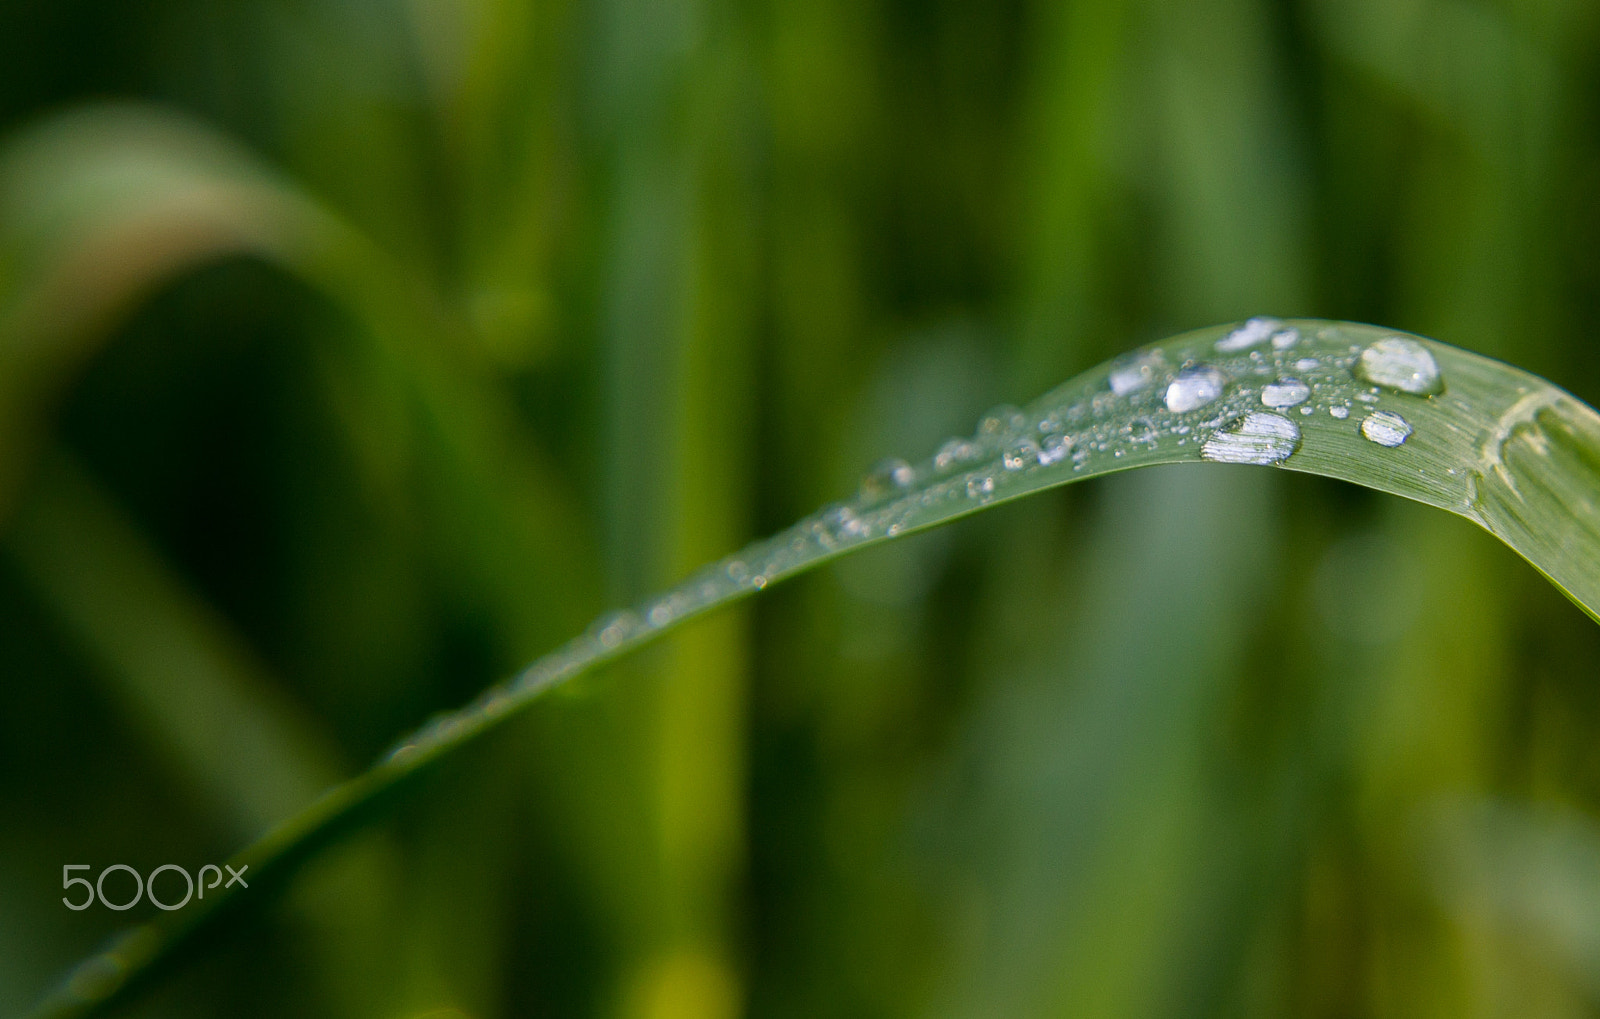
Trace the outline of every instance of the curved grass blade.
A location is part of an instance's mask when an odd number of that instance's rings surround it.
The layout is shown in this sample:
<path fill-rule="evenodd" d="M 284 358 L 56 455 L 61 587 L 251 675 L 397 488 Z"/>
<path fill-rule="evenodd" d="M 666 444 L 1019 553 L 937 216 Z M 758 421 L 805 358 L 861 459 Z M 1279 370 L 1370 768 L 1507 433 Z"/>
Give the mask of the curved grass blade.
<path fill-rule="evenodd" d="M 1577 399 L 1529 373 L 1444 344 L 1371 326 L 1320 321 L 1254 319 L 1239 326 L 1205 329 L 1155 344 L 1085 373 L 1023 409 L 1002 406 L 985 415 L 972 437 L 953 439 L 918 465 L 889 460 L 867 477 L 854 500 L 831 506 L 704 569 L 664 595 L 598 621 L 591 629 L 457 712 L 438 717 L 399 745 L 364 775 L 338 787 L 230 861 L 267 880 L 279 878 L 421 768 L 490 728 L 549 688 L 626 653 L 685 621 L 833 558 L 1049 487 L 1137 467 L 1202 460 L 1269 465 L 1337 478 L 1449 510 L 1477 522 L 1525 557 L 1595 619 L 1600 608 L 1600 415 Z M 194 911 L 140 927 L 79 967 L 39 1016 L 89 1015 L 173 962 L 195 934 L 241 903 L 226 893 Z"/>

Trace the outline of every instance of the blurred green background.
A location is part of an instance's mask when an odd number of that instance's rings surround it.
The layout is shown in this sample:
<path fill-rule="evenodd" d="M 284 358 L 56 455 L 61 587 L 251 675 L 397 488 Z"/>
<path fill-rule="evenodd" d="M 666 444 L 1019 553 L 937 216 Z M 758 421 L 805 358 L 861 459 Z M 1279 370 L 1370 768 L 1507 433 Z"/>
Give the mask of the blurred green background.
<path fill-rule="evenodd" d="M 415 727 L 626 603 L 840 495 L 880 456 L 922 457 L 996 401 L 1021 402 L 1114 353 L 1170 333 L 1261 313 L 1378 321 L 1507 359 L 1600 402 L 1600 7 L 1584 0 L 987 0 L 5 0 L 0 28 L 0 1015 L 24 1011 L 77 959 L 154 908 L 67 910 L 60 868 L 213 864 Z M 1249 467 L 1139 471 L 1025 501 L 825 568 L 562 691 L 428 776 L 376 822 L 326 851 L 132 1010 L 138 1015 L 360 1017 L 1571 1016 L 1600 1014 L 1600 630 L 1512 554 L 1462 520 L 1320 479 Z"/>

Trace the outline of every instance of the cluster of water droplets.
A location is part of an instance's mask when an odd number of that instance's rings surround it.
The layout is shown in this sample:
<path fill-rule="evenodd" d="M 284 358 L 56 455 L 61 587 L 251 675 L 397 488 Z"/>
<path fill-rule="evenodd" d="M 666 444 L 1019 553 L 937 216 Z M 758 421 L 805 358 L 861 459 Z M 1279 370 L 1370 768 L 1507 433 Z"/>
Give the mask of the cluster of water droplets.
<path fill-rule="evenodd" d="M 1414 430 L 1394 407 L 1377 408 L 1382 391 L 1425 399 L 1442 391 L 1443 379 L 1428 347 L 1406 336 L 1386 336 L 1363 345 L 1339 327 L 1289 324 L 1270 318 L 1254 318 L 1210 343 L 1173 344 L 1136 351 L 1047 395 L 1028 409 L 1002 404 L 981 417 L 972 435 L 948 439 L 925 462 L 885 459 L 865 474 L 853 499 L 832 504 L 782 532 L 707 567 L 672 590 L 639 606 L 605 616 L 586 632 L 462 712 L 441 717 L 396 749 L 397 756 L 417 752 L 602 659 L 612 657 L 682 619 L 855 546 L 955 517 L 994 501 L 1061 481 L 1064 471 L 1076 473 L 1190 456 L 1225 463 L 1278 464 L 1297 454 L 1304 440 L 1299 421 L 1320 413 L 1350 424 L 1356 434 L 1381 447 L 1400 447 Z"/>

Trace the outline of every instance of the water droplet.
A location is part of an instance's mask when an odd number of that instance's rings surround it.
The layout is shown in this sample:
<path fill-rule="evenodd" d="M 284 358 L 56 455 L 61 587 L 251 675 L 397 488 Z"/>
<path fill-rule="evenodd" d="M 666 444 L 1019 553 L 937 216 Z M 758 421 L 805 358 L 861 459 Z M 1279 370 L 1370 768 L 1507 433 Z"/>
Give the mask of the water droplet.
<path fill-rule="evenodd" d="M 862 479 L 859 495 L 862 502 L 868 505 L 874 505 L 910 488 L 916 479 L 915 469 L 904 460 L 891 458 L 880 462 Z"/>
<path fill-rule="evenodd" d="M 1300 431 L 1297 425 L 1288 418 L 1270 412 L 1251 412 L 1234 422 L 1226 429 L 1213 434 L 1202 447 L 1201 454 L 1204 459 L 1227 463 L 1269 464 L 1284 460 L 1295 452 L 1300 442 Z"/>
<path fill-rule="evenodd" d="M 1264 317 L 1257 317 L 1251 319 L 1215 343 L 1216 351 L 1228 353 L 1240 351 L 1256 345 L 1266 340 L 1282 325 L 1278 320 Z"/>
<path fill-rule="evenodd" d="M 821 515 L 821 521 L 827 536 L 835 542 L 851 540 L 866 536 L 868 529 L 861 517 L 849 507 L 841 504 L 835 504 L 826 508 Z"/>
<path fill-rule="evenodd" d="M 1295 345 L 1300 340 L 1300 332 L 1293 327 L 1274 333 L 1271 338 L 1271 344 L 1274 350 L 1285 350 Z"/>
<path fill-rule="evenodd" d="M 1171 413 L 1186 413 L 1212 402 L 1220 397 L 1226 385 L 1227 378 L 1219 369 L 1206 365 L 1198 365 L 1183 369 L 1168 387 L 1165 394 L 1165 405 Z"/>
<path fill-rule="evenodd" d="M 1350 410 L 1348 406 L 1344 405 L 1333 405 L 1328 408 L 1328 414 L 1336 419 L 1344 420 L 1348 417 Z"/>
<path fill-rule="evenodd" d="M 1380 445 L 1393 448 L 1402 445 L 1413 432 L 1411 425 L 1399 414 L 1383 410 L 1377 410 L 1368 415 L 1361 423 L 1360 427 L 1362 435 L 1369 440 Z"/>
<path fill-rule="evenodd" d="M 987 499 L 992 495 L 995 489 L 995 481 L 993 477 L 983 476 L 969 479 L 967 483 L 967 494 L 970 499 Z"/>
<path fill-rule="evenodd" d="M 1301 358 L 1296 361 L 1294 367 L 1299 371 L 1313 371 L 1320 367 L 1320 362 L 1314 358 Z"/>
<path fill-rule="evenodd" d="M 1164 357 L 1158 349 L 1139 353 L 1120 359 L 1113 363 L 1108 380 L 1112 392 L 1118 396 L 1124 396 L 1149 386 L 1165 364 Z"/>
<path fill-rule="evenodd" d="M 1437 363 L 1429 350 L 1419 342 L 1405 337 L 1394 336 L 1377 341 L 1362 351 L 1355 367 L 1355 374 L 1367 382 L 1415 395 L 1433 395 L 1443 391 L 1443 381 Z"/>
<path fill-rule="evenodd" d="M 1307 400 L 1310 395 L 1310 388 L 1304 383 L 1296 379 L 1284 378 L 1263 387 L 1260 398 L 1263 405 L 1271 408 L 1280 409 L 1295 406 Z"/>
<path fill-rule="evenodd" d="M 600 622 L 596 629 L 595 636 L 601 645 L 608 649 L 616 648 L 637 630 L 639 621 L 632 612 L 621 612 L 607 617 Z"/>
<path fill-rule="evenodd" d="M 671 607 L 665 602 L 655 604 L 650 609 L 647 617 L 650 625 L 655 628 L 663 628 L 671 622 L 673 615 Z"/>
<path fill-rule="evenodd" d="M 977 444 L 961 438 L 952 438 L 943 444 L 935 455 L 934 462 L 936 471 L 942 474 L 946 474 L 982 459 L 982 448 Z"/>
<path fill-rule="evenodd" d="M 1149 417 L 1141 416 L 1130 422 L 1126 429 L 1127 436 L 1133 442 L 1143 444 L 1154 444 L 1159 436 L 1159 429 L 1155 422 Z"/>
<path fill-rule="evenodd" d="M 980 420 L 977 433 L 980 438 L 994 440 L 1017 433 L 1026 427 L 1026 418 L 1020 409 L 1012 405 L 1003 404 L 990 409 Z"/>
<path fill-rule="evenodd" d="M 1056 463 L 1065 458 L 1073 450 L 1074 443 L 1071 437 L 1057 434 L 1053 434 L 1045 436 L 1038 454 L 1038 462 L 1044 466 Z"/>
<path fill-rule="evenodd" d="M 1009 471 L 1017 471 L 1041 462 L 1039 445 L 1029 438 L 1023 438 L 1012 443 L 1003 454 L 1003 467 Z"/>
<path fill-rule="evenodd" d="M 1314 408 L 1310 405 L 1300 406 L 1299 413 L 1303 416 L 1308 416 L 1314 413 Z"/>
<path fill-rule="evenodd" d="M 764 589 L 768 582 L 767 577 L 758 574 L 750 579 L 751 586 L 758 590 Z"/>

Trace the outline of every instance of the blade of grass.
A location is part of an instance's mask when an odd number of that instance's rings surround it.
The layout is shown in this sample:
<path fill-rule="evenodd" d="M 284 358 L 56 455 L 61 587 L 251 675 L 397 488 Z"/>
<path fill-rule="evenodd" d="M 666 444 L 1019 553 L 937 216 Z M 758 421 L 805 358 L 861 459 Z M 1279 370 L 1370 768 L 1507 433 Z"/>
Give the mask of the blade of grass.
<path fill-rule="evenodd" d="M 1600 415 L 1577 399 L 1529 373 L 1457 348 L 1367 325 L 1316 321 L 1253 320 L 1243 326 L 1210 328 L 1183 335 L 1090 370 L 1023 409 L 999 407 L 984 417 L 972 438 L 952 440 L 917 466 L 900 463 L 867 477 L 855 500 L 832 506 L 705 568 L 663 595 L 611 616 L 458 712 L 440 716 L 402 742 L 365 774 L 333 790 L 230 861 L 273 881 L 357 819 L 411 775 L 490 728 L 555 685 L 633 650 L 685 622 L 843 554 L 947 522 L 1036 491 L 1134 467 L 1202 460 L 1265 464 L 1337 478 L 1448 510 L 1482 525 L 1522 555 L 1594 618 L 1600 610 Z M 244 903 L 237 893 L 206 900 L 205 907 L 140 927 L 79 967 L 37 1014 L 51 1017 L 91 1014 L 172 963 L 197 932 Z"/>
<path fill-rule="evenodd" d="M 151 746 L 171 757 L 174 768 L 227 824 L 231 838 L 254 837 L 334 782 L 340 775 L 332 740 L 270 680 L 238 635 L 172 572 L 160 556 L 68 453 L 58 449 L 48 456 L 0 551 L 12 559 L 52 611 L 83 641 L 101 665 L 109 692 L 150 736 Z"/>
<path fill-rule="evenodd" d="M 43 446 L 59 395 L 141 298 L 206 262 L 244 254 L 272 263 L 321 293 L 352 318 L 365 357 L 399 379 L 447 456 L 432 483 L 448 495 L 451 552 L 496 595 L 512 645 L 528 649 L 579 624 L 588 593 L 569 589 L 558 599 L 532 577 L 561 576 L 578 585 L 588 574 L 577 567 L 588 538 L 574 502 L 545 453 L 521 426 L 505 394 L 458 356 L 463 323 L 426 275 L 395 257 L 331 209 L 215 131 L 177 112 L 141 105 L 107 103 L 52 117 L 10 139 L 0 150 L 0 418 L 0 522 Z M 477 538 L 496 535 L 493 548 Z"/>

